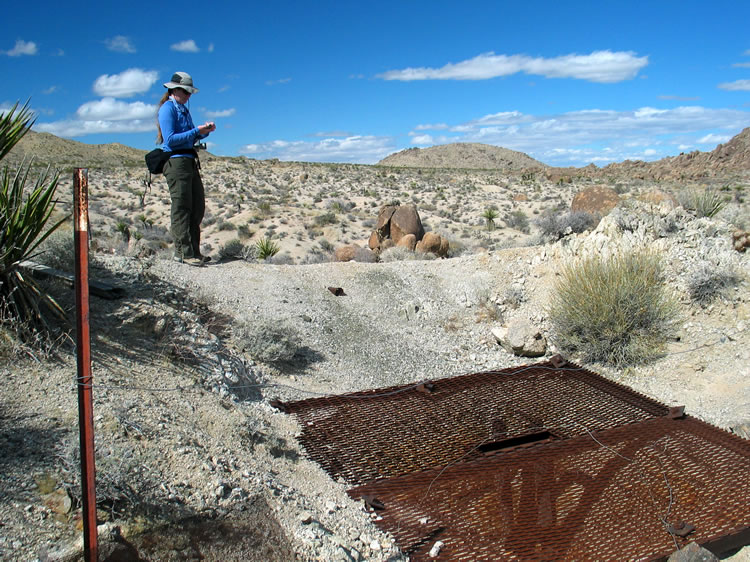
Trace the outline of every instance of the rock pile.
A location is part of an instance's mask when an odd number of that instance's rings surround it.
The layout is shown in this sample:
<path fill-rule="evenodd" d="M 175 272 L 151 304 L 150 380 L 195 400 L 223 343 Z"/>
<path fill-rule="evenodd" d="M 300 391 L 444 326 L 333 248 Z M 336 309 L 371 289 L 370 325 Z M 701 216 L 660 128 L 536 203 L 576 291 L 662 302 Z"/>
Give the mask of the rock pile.
<path fill-rule="evenodd" d="M 377 254 L 394 246 L 407 248 L 412 251 L 427 253 L 432 253 L 441 257 L 447 256 L 449 248 L 448 240 L 435 233 L 429 232 L 425 233 L 418 211 L 414 205 L 386 205 L 380 210 L 376 226 L 371 235 L 368 242 L 368 247 Z"/>

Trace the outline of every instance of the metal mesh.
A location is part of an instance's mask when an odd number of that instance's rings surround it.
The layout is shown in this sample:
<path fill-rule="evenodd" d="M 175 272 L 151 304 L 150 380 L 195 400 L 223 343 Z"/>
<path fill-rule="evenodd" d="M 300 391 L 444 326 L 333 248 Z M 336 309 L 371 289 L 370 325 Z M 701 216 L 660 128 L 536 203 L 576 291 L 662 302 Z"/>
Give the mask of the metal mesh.
<path fill-rule="evenodd" d="M 302 427 L 301 442 L 310 457 L 320 463 L 331 476 L 358 486 L 349 494 L 379 508 L 379 526 L 392 533 L 401 549 L 416 560 L 430 558 L 428 553 L 438 539 L 444 543 L 439 560 L 539 559 L 596 560 L 646 559 L 665 556 L 692 540 L 724 549 L 750 541 L 750 443 L 674 410 L 576 365 L 556 361 L 356 393 L 275 405 L 296 416 Z"/>
<path fill-rule="evenodd" d="M 281 408 L 297 417 L 302 425 L 301 442 L 307 453 L 335 478 L 342 477 L 351 484 L 361 484 L 377 478 L 395 476 L 471 458 L 482 454 L 480 447 L 502 447 L 503 441 L 524 436 L 537 437 L 547 431 L 552 439 L 564 439 L 590 431 L 597 431 L 668 414 L 668 407 L 573 364 L 558 368 L 546 362 L 516 368 L 476 373 L 424 383 L 279 404 Z"/>
<path fill-rule="evenodd" d="M 750 443 L 691 418 L 677 419 L 659 418 L 528 449 L 521 449 L 468 462 L 378 481 L 350 490 L 352 498 L 367 497 L 369 502 L 381 505 L 379 527 L 393 534 L 398 544 L 413 560 L 430 559 L 428 552 L 437 540 L 444 541 L 440 560 L 626 560 L 664 557 L 691 541 L 718 546 L 722 538 L 736 534 L 736 545 L 750 538 Z M 674 533 L 688 525 L 696 528 L 684 538 Z"/>

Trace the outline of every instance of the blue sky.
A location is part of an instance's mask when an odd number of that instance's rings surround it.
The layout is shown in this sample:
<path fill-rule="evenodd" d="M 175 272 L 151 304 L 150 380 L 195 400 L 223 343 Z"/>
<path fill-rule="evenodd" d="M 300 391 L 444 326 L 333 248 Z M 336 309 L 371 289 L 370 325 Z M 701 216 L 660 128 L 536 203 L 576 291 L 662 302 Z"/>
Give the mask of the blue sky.
<path fill-rule="evenodd" d="M 480 142 L 521 151 L 545 163 L 560 166 L 604 165 L 629 159 L 653 160 L 694 150 L 709 151 L 750 125 L 750 3 L 742 0 L 618 2 L 604 0 L 574 2 L 438 0 L 220 2 L 71 2 L 15 3 L 0 19 L 0 112 L 27 98 L 38 116 L 34 129 L 92 144 L 117 142 L 145 150 L 154 147 L 156 104 L 174 70 L 189 72 L 200 90 L 189 103 L 196 124 L 213 119 L 218 130 L 209 137 L 209 149 L 216 154 L 304 161 L 374 163 L 397 150 L 456 142 Z"/>

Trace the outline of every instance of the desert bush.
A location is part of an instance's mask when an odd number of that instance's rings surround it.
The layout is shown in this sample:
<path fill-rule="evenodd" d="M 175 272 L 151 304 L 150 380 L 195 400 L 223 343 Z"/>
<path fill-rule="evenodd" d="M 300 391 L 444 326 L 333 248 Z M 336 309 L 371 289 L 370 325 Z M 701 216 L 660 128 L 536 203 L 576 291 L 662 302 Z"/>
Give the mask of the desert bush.
<path fill-rule="evenodd" d="M 35 260 L 40 263 L 52 268 L 70 272 L 74 271 L 75 261 L 74 235 L 71 229 L 65 228 L 59 229 L 53 233 L 39 246 Z"/>
<path fill-rule="evenodd" d="M 608 259 L 594 257 L 566 267 L 553 292 L 549 312 L 553 335 L 559 349 L 565 353 L 579 355 L 584 362 L 599 362 L 616 366 L 639 364 L 654 358 L 662 349 L 677 317 L 675 300 L 668 294 L 658 256 L 644 252 L 629 252 Z"/>
<path fill-rule="evenodd" d="M 97 507 L 104 508 L 116 515 L 120 506 L 134 507 L 143 502 L 142 494 L 131 486 L 131 482 L 140 482 L 140 489 L 157 489 L 157 478 L 153 478 L 133 448 L 125 444 L 103 444 L 100 437 L 95 444 L 96 466 L 96 499 Z M 77 437 L 59 441 L 56 454 L 63 486 L 77 507 L 82 503 L 82 490 L 80 476 L 80 449 Z"/>
<path fill-rule="evenodd" d="M 336 214 L 330 211 L 317 216 L 316 216 L 313 223 L 317 226 L 324 226 L 332 224 L 336 224 L 337 221 Z"/>
<path fill-rule="evenodd" d="M 718 214 L 727 204 L 727 196 L 716 190 L 709 187 L 702 190 L 696 189 L 681 191 L 678 194 L 677 199 L 681 206 L 690 211 L 695 213 L 698 217 L 706 217 L 711 218 Z"/>
<path fill-rule="evenodd" d="M 232 239 L 221 246 L 218 251 L 220 259 L 225 259 L 234 260 L 238 259 L 242 260 L 251 261 L 256 258 L 255 246 L 248 246 L 238 239 Z"/>
<path fill-rule="evenodd" d="M 598 224 L 600 220 L 600 216 L 583 211 L 577 211 L 564 214 L 550 213 L 544 215 L 534 222 L 544 236 L 553 240 L 558 240 L 569 233 L 580 233 L 595 228 Z"/>
<path fill-rule="evenodd" d="M 520 210 L 516 210 L 506 215 L 504 220 L 507 226 L 507 227 L 515 229 L 525 233 L 529 233 L 529 221 L 527 216 L 524 212 Z"/>
<path fill-rule="evenodd" d="M 288 326 L 280 324 L 276 320 L 272 321 L 255 319 L 251 320 L 239 320 L 232 325 L 232 341 L 236 347 L 253 358 L 264 363 L 272 363 L 291 360 L 300 347 L 296 333 Z"/>
<path fill-rule="evenodd" d="M 718 297 L 726 293 L 727 290 L 737 285 L 740 281 L 740 276 L 734 271 L 728 268 L 720 268 L 704 262 L 700 264 L 689 273 L 687 283 L 689 296 L 693 302 L 702 306 L 706 306 L 710 304 Z"/>
<path fill-rule="evenodd" d="M 380 261 L 384 262 L 407 261 L 424 261 L 436 259 L 437 256 L 431 253 L 425 252 L 420 252 L 412 251 L 407 248 L 398 246 L 395 246 L 384 251 L 380 255 Z"/>

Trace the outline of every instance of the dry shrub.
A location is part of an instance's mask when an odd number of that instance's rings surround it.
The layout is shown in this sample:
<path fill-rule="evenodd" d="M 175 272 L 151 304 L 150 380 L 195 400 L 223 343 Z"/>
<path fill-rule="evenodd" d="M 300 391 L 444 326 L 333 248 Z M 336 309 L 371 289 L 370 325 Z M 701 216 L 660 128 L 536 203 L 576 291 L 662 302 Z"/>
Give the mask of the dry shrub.
<path fill-rule="evenodd" d="M 555 288 L 549 311 L 553 335 L 559 349 L 565 353 L 579 356 L 583 362 L 599 362 L 616 366 L 640 364 L 656 357 L 662 350 L 677 318 L 676 302 L 670 295 L 663 280 L 662 269 L 658 256 L 645 252 L 630 252 L 607 259 L 595 257 L 567 267 Z"/>

